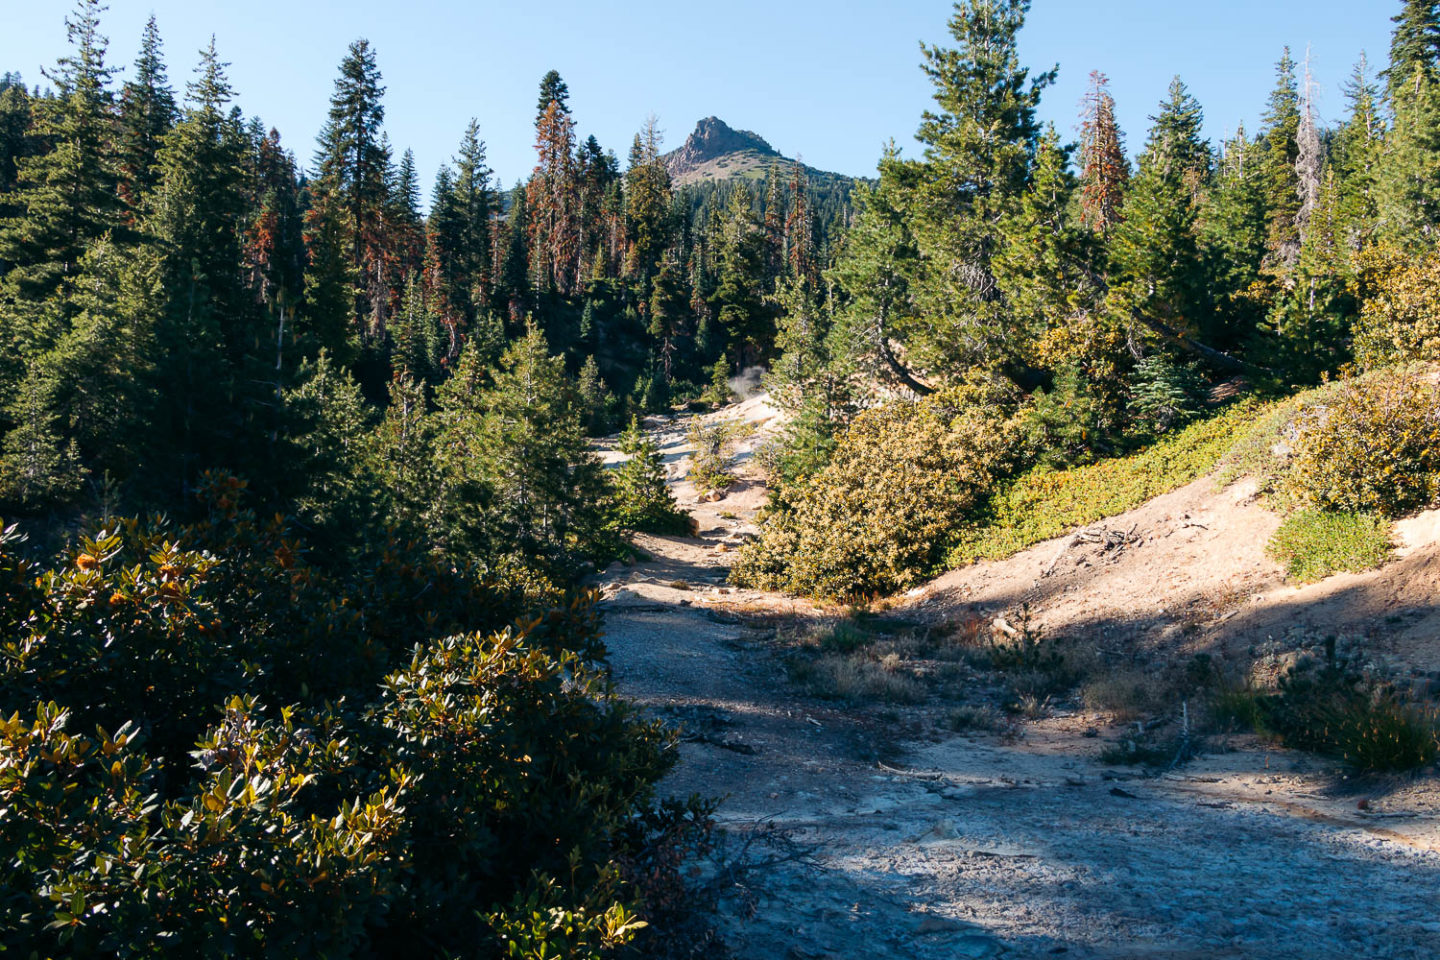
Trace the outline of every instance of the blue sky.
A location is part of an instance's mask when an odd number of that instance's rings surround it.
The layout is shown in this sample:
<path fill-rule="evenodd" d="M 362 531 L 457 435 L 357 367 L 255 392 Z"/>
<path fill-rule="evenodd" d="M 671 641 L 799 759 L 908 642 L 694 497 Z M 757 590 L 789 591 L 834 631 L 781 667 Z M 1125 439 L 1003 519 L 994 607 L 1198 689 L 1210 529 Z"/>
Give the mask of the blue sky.
<path fill-rule="evenodd" d="M 387 128 L 397 149 L 414 148 L 427 194 L 437 166 L 452 155 L 469 117 L 478 117 L 493 168 L 508 185 L 532 167 L 533 113 L 539 77 L 553 66 L 567 79 L 581 136 L 592 134 L 622 157 L 648 113 L 657 114 L 669 148 L 679 145 L 698 119 L 711 114 L 766 137 L 778 149 L 820 168 L 851 174 L 870 174 L 887 138 L 909 146 L 921 112 L 930 103 L 928 82 L 919 70 L 918 41 L 944 42 L 951 4 L 929 0 L 854 0 L 850 2 L 733 0 L 723 4 L 550 0 L 528 3 L 443 0 L 111 0 L 103 22 L 113 64 L 129 66 L 145 21 L 153 11 L 164 37 L 172 81 L 182 87 L 212 31 L 245 111 L 278 128 L 289 147 L 308 163 L 340 60 L 350 40 L 364 35 L 376 46 L 387 86 Z M 1218 139 L 1242 122 L 1254 131 L 1283 45 L 1290 44 L 1300 60 L 1309 45 L 1326 119 L 1343 116 L 1341 85 L 1363 48 L 1377 68 L 1385 63 L 1396 0 L 1102 0 L 1036 0 L 1022 42 L 1022 55 L 1035 68 L 1061 64 L 1061 80 L 1048 95 L 1043 114 L 1073 138 L 1080 98 L 1092 68 L 1109 73 L 1130 147 L 1137 150 L 1171 76 L 1179 72 L 1205 108 L 1209 135 Z M 4 0 L 0 70 L 19 70 L 31 84 L 65 49 L 64 15 L 70 0 Z"/>

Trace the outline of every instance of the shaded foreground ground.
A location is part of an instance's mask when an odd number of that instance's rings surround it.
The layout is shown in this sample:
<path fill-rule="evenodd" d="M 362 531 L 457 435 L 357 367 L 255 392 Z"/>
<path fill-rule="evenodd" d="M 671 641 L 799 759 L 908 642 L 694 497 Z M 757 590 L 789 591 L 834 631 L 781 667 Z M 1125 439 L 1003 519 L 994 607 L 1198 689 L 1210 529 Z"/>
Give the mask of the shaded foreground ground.
<path fill-rule="evenodd" d="M 1099 744 L 1114 730 L 1105 717 L 1060 714 L 999 735 L 963 736 L 942 731 L 923 708 L 848 707 L 807 700 L 790 685 L 772 639 L 775 618 L 815 614 L 801 602 L 723 586 L 728 564 L 765 492 L 755 482 L 744 484 L 723 501 L 697 503 L 694 491 L 679 481 L 676 493 L 700 523 L 698 539 L 641 537 L 651 562 L 606 571 L 608 630 L 615 676 L 623 692 L 684 727 L 683 762 L 664 786 L 672 793 L 723 796 L 719 818 L 733 837 L 777 829 L 794 841 L 777 863 L 747 874 L 724 903 L 719 925 L 735 957 L 1190 957 L 1431 958 L 1440 953 L 1440 799 L 1433 779 L 1351 780 L 1333 763 L 1242 739 L 1161 777 L 1099 764 Z M 1039 612 L 1096 636 L 1136 630 L 1159 643 L 1173 625 L 1160 616 L 1126 623 L 1061 579 L 1052 591 L 1042 570 L 1063 544 L 1057 540 L 1009 568 L 988 564 L 995 603 L 1038 590 Z M 944 580 L 911 600 L 927 617 L 945 617 L 986 603 L 984 567 Z M 687 453 L 680 428 L 666 423 L 656 433 L 678 479 Z M 1409 648 L 1425 644 L 1413 617 L 1399 624 L 1396 643 Z M 1156 585 L 1201 575 L 1201 569 L 1148 570 Z M 772 413 L 754 400 L 738 413 L 762 425 Z M 1205 526 L 1174 524 L 1182 537 L 1214 530 L 1215 510 Z M 1257 602 L 1251 611 L 1267 633 L 1280 629 Z M 1241 643 L 1237 614 L 1214 626 Z M 1259 567 L 1238 572 L 1263 588 L 1271 573 Z M 1151 606 L 1189 609 L 1185 596 L 1158 598 Z M 1303 616 L 1306 598 L 1286 593 L 1282 598 Z M 1176 550 L 1171 564 L 1195 563 Z M 1072 558 L 1063 577 L 1086 564 Z"/>

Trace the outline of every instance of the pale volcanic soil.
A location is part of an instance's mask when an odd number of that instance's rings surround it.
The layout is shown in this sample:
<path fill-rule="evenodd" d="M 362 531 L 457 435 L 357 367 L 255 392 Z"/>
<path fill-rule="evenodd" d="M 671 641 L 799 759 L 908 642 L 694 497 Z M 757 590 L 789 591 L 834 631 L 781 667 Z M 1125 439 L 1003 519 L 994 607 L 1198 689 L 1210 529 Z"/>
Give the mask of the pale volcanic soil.
<path fill-rule="evenodd" d="M 740 484 L 718 502 L 700 502 L 686 481 L 685 417 L 647 422 L 665 455 L 679 502 L 698 519 L 698 538 L 638 537 L 650 560 L 601 573 L 613 673 L 622 693 L 682 728 L 681 762 L 662 790 L 722 798 L 717 815 L 735 851 L 755 831 L 787 838 L 750 847 L 745 859 L 772 862 L 735 877 L 715 921 L 733 956 L 749 958 L 1183 957 L 1428 958 L 1440 956 L 1440 792 L 1435 775 L 1363 779 L 1331 761 L 1238 736 L 1206 738 L 1203 755 L 1162 775 L 1099 763 L 1099 751 L 1135 723 L 1060 703 L 1044 719 L 1017 722 L 996 733 L 950 733 L 937 703 L 900 707 L 810 700 L 787 677 L 779 625 L 836 615 L 800 600 L 730 587 L 725 577 L 767 493 L 747 454 L 777 427 L 779 417 L 761 396 L 707 416 L 750 421 L 758 436 L 741 447 Z M 924 624 L 1009 616 L 1024 602 L 1047 631 L 1133 662 L 1197 652 L 1278 659 L 1327 635 L 1366 638 L 1366 649 L 1426 685 L 1440 662 L 1440 513 L 1405 523 L 1400 560 L 1373 574 L 1341 576 L 1307 588 L 1288 587 L 1263 548 L 1277 521 L 1242 483 L 1222 490 L 1208 477 L 1091 529 L 1101 536 L 1051 541 L 1009 559 L 953 572 L 900 600 L 889 615 Z M 1125 533 L 1123 547 L 1105 547 L 1106 529 Z"/>

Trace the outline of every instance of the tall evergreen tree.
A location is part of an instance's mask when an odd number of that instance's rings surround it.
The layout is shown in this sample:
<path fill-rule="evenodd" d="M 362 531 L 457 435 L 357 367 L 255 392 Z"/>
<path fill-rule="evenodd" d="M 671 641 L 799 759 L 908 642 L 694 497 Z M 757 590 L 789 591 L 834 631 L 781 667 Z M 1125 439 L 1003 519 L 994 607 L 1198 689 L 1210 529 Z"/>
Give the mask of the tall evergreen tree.
<path fill-rule="evenodd" d="M 234 454 L 249 454 L 242 441 L 249 422 L 257 415 L 257 381 L 264 351 L 268 353 L 267 330 L 257 323 L 254 299 L 245 282 L 243 258 L 248 201 L 244 163 L 248 142 L 235 114 L 227 108 L 234 96 L 212 39 L 188 88 L 184 117 L 166 137 L 159 159 L 160 181 L 147 216 L 146 231 L 163 245 L 169 305 L 160 337 L 167 354 L 160 373 L 184 400 L 168 409 L 168 436 L 184 465 L 179 478 L 186 491 L 197 469 L 237 464 Z M 280 388 L 271 377 L 272 386 L 259 392 L 277 393 Z"/>
<path fill-rule="evenodd" d="M 1386 80 L 1388 99 L 1397 109 L 1400 102 L 1416 94 L 1420 84 L 1440 80 L 1437 68 L 1440 64 L 1440 4 L 1433 0 L 1404 0 L 1402 11 L 1391 18 L 1394 25 L 1389 66 L 1382 76 Z"/>
<path fill-rule="evenodd" d="M 527 186 L 527 209 L 530 233 L 529 251 L 532 259 L 531 274 L 535 292 L 568 295 L 575 289 L 580 251 L 579 240 L 578 180 L 575 155 L 573 122 L 557 101 L 552 100 L 538 121 L 536 131 L 537 162 Z"/>
<path fill-rule="evenodd" d="M 1240 346 L 1260 327 L 1268 305 L 1268 288 L 1261 283 L 1268 228 L 1261 163 L 1257 162 L 1262 148 L 1247 136 L 1243 126 L 1222 148 L 1213 180 L 1203 199 L 1199 228 L 1205 282 L 1214 310 L 1213 324 L 1201 331 L 1207 340 L 1226 348 Z"/>
<path fill-rule="evenodd" d="M 1125 154 L 1123 136 L 1116 118 L 1114 97 L 1110 94 L 1108 76 L 1095 70 L 1084 103 L 1079 161 L 1081 170 L 1081 220 L 1084 225 L 1103 236 L 1108 234 L 1119 222 L 1130 171 L 1129 161 Z"/>
<path fill-rule="evenodd" d="M 552 103 L 556 105 L 558 111 L 568 116 L 571 112 L 568 103 L 570 94 L 568 86 L 557 71 L 552 69 L 545 74 L 541 81 L 537 103 L 536 119 L 537 125 Z"/>
<path fill-rule="evenodd" d="M 463 289 L 454 291 L 458 303 L 463 304 L 465 324 L 473 324 L 481 311 L 488 309 L 493 283 L 491 275 L 491 219 L 495 204 L 486 157 L 486 144 L 480 139 L 478 121 L 472 119 L 467 127 L 456 158 L 455 202 L 459 217 L 458 245 L 455 249 L 456 267 Z"/>
<path fill-rule="evenodd" d="M 390 159 L 382 137 L 385 112 L 382 100 L 385 91 L 373 48 L 365 38 L 353 42 L 341 63 L 326 124 L 321 132 L 315 158 L 317 173 L 315 191 L 323 216 L 339 220 L 354 287 L 351 320 L 358 332 L 371 339 L 383 338 L 388 292 L 384 288 L 383 227 Z"/>
<path fill-rule="evenodd" d="M 1300 98 L 1294 61 L 1287 46 L 1276 68 L 1276 83 L 1263 118 L 1264 125 L 1260 136 L 1262 149 L 1259 160 L 1267 210 L 1268 230 L 1268 265 L 1273 272 L 1284 275 L 1298 259 L 1300 244 L 1298 217 L 1301 206 L 1298 168 L 1299 148 L 1298 136 L 1301 123 Z"/>
<path fill-rule="evenodd" d="M 1394 18 L 1396 26 L 1392 39 L 1391 62 L 1385 76 L 1393 121 L 1377 176 L 1377 203 L 1382 232 L 1394 240 L 1404 241 L 1420 236 L 1430 241 L 1440 220 L 1440 3 L 1408 0 L 1401 13 Z"/>
<path fill-rule="evenodd" d="M 1331 165 L 1335 172 L 1340 192 L 1338 213 L 1345 241 L 1353 253 L 1358 252 L 1374 232 L 1378 215 L 1376 184 L 1384 146 L 1385 126 L 1381 111 L 1380 88 L 1371 75 L 1366 57 L 1362 54 L 1344 88 L 1348 109 L 1347 119 L 1334 138 L 1331 154 Z"/>
<path fill-rule="evenodd" d="M 104 63 L 108 40 L 99 33 L 100 0 L 76 0 L 74 11 L 65 21 L 71 51 L 44 75 L 55 86 L 54 95 L 37 99 L 33 107 L 34 133 L 50 146 L 48 150 L 18 162 L 17 214 L 0 225 L 0 260 L 13 265 L 4 282 L 9 298 L 32 302 L 44 300 L 56 291 L 67 276 L 73 276 L 86 246 L 119 224 L 118 166 L 114 152 L 113 95 L 109 85 L 113 70 Z"/>
<path fill-rule="evenodd" d="M 905 162 L 890 158 L 882 166 L 882 175 L 907 185 L 905 206 L 921 255 L 921 281 L 913 288 L 926 321 L 907 332 L 908 359 L 930 370 L 956 372 L 976 364 L 1002 370 L 1018 380 L 1030 381 L 1026 363 L 1008 334 L 1008 315 L 992 263 L 1004 239 L 995 226 L 1014 211 L 1026 191 L 1042 131 L 1036 112 L 1044 91 L 1056 79 L 1056 69 L 1033 76 L 1019 62 L 1018 37 L 1030 5 L 1029 0 L 965 0 L 956 4 L 949 25 L 954 48 L 922 45 L 923 69 L 932 81 L 937 109 L 925 113 L 917 137 L 925 147 L 922 160 Z"/>
<path fill-rule="evenodd" d="M 133 214 L 138 215 L 144 198 L 158 183 L 157 161 L 161 143 L 176 121 L 178 114 L 174 93 L 169 85 L 156 18 L 152 15 L 146 25 L 139 54 L 134 65 L 134 76 L 123 85 L 120 103 L 120 191 Z"/>
<path fill-rule="evenodd" d="M 661 139 L 656 120 L 653 116 L 648 119 L 642 132 L 635 137 L 624 182 L 624 198 L 626 229 L 629 246 L 626 262 L 626 273 L 643 281 L 652 275 L 670 239 L 671 181 L 661 155 Z"/>
<path fill-rule="evenodd" d="M 1197 233 L 1201 189 L 1210 174 L 1210 146 L 1202 139 L 1203 111 L 1182 81 L 1176 77 L 1153 125 L 1127 200 L 1125 219 L 1113 235 L 1112 254 L 1115 287 L 1123 313 L 1158 322 L 1171 330 L 1200 334 L 1209 312 Z"/>

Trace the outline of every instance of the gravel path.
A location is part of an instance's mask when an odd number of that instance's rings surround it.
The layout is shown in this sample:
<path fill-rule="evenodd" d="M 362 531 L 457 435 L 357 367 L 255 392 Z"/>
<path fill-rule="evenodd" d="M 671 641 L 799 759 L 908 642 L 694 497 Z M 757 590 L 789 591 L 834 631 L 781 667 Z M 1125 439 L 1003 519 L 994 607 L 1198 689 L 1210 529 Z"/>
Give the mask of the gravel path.
<path fill-rule="evenodd" d="M 700 523 L 699 539 L 640 538 L 652 561 L 603 575 L 612 666 L 621 691 L 683 727 L 682 762 L 664 786 L 673 793 L 723 797 L 718 815 L 725 829 L 741 837 L 762 823 L 780 828 L 808 854 L 807 860 L 777 864 L 751 877 L 755 900 L 727 902 L 718 923 L 735 956 L 749 958 L 1185 957 L 1440 958 L 1440 797 L 1433 780 L 1356 784 L 1312 757 L 1251 747 L 1196 760 L 1177 773 L 1151 779 L 1097 763 L 1097 742 L 1081 734 L 1094 718 L 1061 717 L 1029 725 L 1022 740 L 935 734 L 902 714 L 883 715 L 808 701 L 790 687 L 771 643 L 746 612 L 806 614 L 803 604 L 722 586 L 730 549 L 760 502 L 750 486 L 735 503 L 694 503 L 694 492 L 679 483 L 677 493 Z M 660 435 L 679 473 L 684 464 L 683 441 L 673 426 Z"/>

